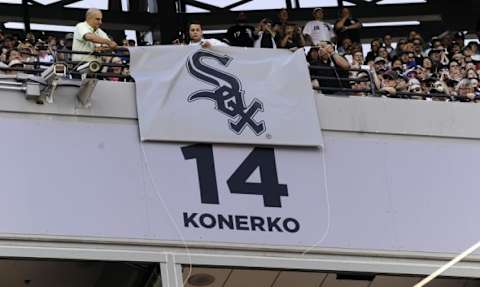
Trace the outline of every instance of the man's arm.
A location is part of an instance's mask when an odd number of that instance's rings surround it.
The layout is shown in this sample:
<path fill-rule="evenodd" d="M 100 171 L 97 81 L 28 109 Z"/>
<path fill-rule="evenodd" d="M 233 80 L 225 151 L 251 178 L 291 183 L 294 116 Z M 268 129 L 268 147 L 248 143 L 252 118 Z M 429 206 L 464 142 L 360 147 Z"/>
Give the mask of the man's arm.
<path fill-rule="evenodd" d="M 296 27 L 297 31 L 295 32 L 297 32 L 299 39 L 299 43 L 297 43 L 299 47 L 303 47 L 307 44 L 306 43 L 304 36 L 302 32 L 302 28 L 299 26 Z"/>
<path fill-rule="evenodd" d="M 335 23 L 335 30 L 340 31 L 345 27 L 345 21 L 349 18 L 345 17 L 340 19 Z"/>
<path fill-rule="evenodd" d="M 231 27 L 227 30 L 224 40 L 231 45 L 231 44 L 236 41 L 235 40 L 234 34 L 233 27 Z"/>
<path fill-rule="evenodd" d="M 302 32 L 306 43 L 304 44 L 308 45 L 314 45 L 311 36 L 312 29 L 311 28 L 310 22 L 308 22 L 305 26 Z"/>
<path fill-rule="evenodd" d="M 356 29 L 360 29 L 362 26 L 361 22 L 357 21 L 356 22 L 356 23 L 351 25 L 345 28 L 348 28 L 349 30 Z"/>
<path fill-rule="evenodd" d="M 292 36 L 291 34 L 287 34 L 280 40 L 279 45 L 279 47 L 283 48 L 287 45 L 288 41 Z"/>
<path fill-rule="evenodd" d="M 333 61 L 335 61 L 336 65 L 343 70 L 348 70 L 350 67 L 350 65 L 346 59 L 342 56 L 337 53 L 333 53 L 331 57 L 332 57 Z"/>
<path fill-rule="evenodd" d="M 117 46 L 116 42 L 113 41 L 107 38 L 104 38 L 97 35 L 93 33 L 87 33 L 82 37 L 86 40 L 97 44 L 101 44 L 108 45 L 110 48 L 115 49 Z"/>

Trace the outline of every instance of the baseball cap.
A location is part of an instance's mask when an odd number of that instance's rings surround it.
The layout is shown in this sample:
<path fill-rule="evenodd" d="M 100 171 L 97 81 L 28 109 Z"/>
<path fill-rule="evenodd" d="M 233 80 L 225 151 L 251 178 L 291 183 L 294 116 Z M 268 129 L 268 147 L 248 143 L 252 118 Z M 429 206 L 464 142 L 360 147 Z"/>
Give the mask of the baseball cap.
<path fill-rule="evenodd" d="M 313 13 L 314 13 L 319 10 L 322 11 L 323 11 L 323 8 L 319 7 L 313 9 Z"/>
<path fill-rule="evenodd" d="M 386 63 L 386 60 L 382 57 L 376 57 L 374 60 L 374 62 L 375 64 L 379 62 L 383 62 Z"/>
<path fill-rule="evenodd" d="M 72 40 L 74 36 L 73 33 L 67 33 L 65 36 L 65 40 Z"/>

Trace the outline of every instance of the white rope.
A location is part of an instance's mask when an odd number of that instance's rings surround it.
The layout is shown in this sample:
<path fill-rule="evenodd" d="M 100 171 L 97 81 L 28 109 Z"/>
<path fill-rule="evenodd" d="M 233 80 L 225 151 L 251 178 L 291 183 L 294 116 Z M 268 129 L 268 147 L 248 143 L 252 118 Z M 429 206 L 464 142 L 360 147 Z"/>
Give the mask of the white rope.
<path fill-rule="evenodd" d="M 143 142 L 140 142 L 140 147 L 143 158 L 143 162 L 145 167 L 155 195 L 160 201 L 166 213 L 176 232 L 179 236 L 187 254 L 188 260 L 188 272 L 183 283 L 185 285 L 192 273 L 193 269 L 192 258 L 189 246 L 179 226 L 175 220 L 167 204 L 164 199 L 160 193 L 154 176 L 150 166 Z M 175 268 L 174 275 L 175 282 L 178 282 L 178 275 Z M 174 263 L 174 254 L 172 254 L 173 261 Z M 167 258 L 168 261 L 168 255 Z"/>
<path fill-rule="evenodd" d="M 324 182 L 325 198 L 326 202 L 327 220 L 327 225 L 323 234 L 321 238 L 311 246 L 302 252 L 302 256 L 306 255 L 309 252 L 315 248 L 322 243 L 326 239 L 329 234 L 331 225 L 331 211 L 329 195 L 328 188 L 327 174 L 326 157 L 325 153 L 326 155 L 325 146 L 321 151 L 322 155 L 322 159 L 323 177 Z"/>

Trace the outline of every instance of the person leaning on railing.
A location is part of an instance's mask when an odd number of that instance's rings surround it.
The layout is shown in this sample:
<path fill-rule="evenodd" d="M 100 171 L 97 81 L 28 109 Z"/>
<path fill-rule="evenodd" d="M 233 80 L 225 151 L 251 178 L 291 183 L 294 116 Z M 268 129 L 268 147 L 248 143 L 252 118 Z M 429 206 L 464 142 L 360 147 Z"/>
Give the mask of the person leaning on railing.
<path fill-rule="evenodd" d="M 205 39 L 204 37 L 202 24 L 197 21 L 192 21 L 188 27 L 188 36 L 189 40 L 188 45 L 191 46 L 200 46 L 203 48 L 210 48 L 214 46 L 229 46 L 229 45 L 219 40 L 213 38 L 209 39 Z M 173 44 L 180 45 L 185 44 L 182 39 L 177 39 L 173 41 Z"/>
<path fill-rule="evenodd" d="M 312 83 L 314 87 L 319 87 L 322 92 L 326 94 L 331 94 L 336 92 L 329 89 L 321 89 L 324 88 L 336 88 L 340 89 L 349 87 L 348 78 L 349 71 L 350 66 L 347 60 L 336 52 L 332 43 L 327 41 L 321 41 L 318 47 L 318 60 L 316 63 L 317 69 L 312 69 L 312 76 L 314 76 Z"/>
<path fill-rule="evenodd" d="M 102 13 L 99 9 L 91 8 L 87 10 L 85 17 L 85 21 L 77 24 L 74 31 L 73 48 L 74 51 L 78 51 L 94 53 L 94 52 L 99 51 L 105 48 L 112 49 L 118 48 L 116 42 L 110 39 L 106 33 L 100 28 L 103 18 Z M 86 55 L 74 54 L 72 57 L 73 61 L 100 61 L 100 58 L 90 55 Z"/>

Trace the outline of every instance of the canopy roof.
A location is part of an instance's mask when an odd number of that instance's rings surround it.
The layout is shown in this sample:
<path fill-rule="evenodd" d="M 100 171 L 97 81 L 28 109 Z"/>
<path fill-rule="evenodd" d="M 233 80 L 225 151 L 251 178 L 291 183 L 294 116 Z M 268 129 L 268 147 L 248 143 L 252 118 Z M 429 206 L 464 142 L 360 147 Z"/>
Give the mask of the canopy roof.
<path fill-rule="evenodd" d="M 431 0 L 260 0 L 0 0 L 0 22 L 15 21 L 23 21 L 41 24 L 72 25 L 84 19 L 85 8 L 96 7 L 104 10 L 104 28 L 114 30 L 161 31 L 161 39 L 168 42 L 172 38 L 178 36 L 178 31 L 185 27 L 188 22 L 194 19 L 202 22 L 206 29 L 216 30 L 224 29 L 233 24 L 239 11 L 246 11 L 249 22 L 254 23 L 265 17 L 275 19 L 279 8 L 288 8 L 291 21 L 302 23 L 311 19 L 312 7 L 324 7 L 326 20 L 332 22 L 337 18 L 339 6 L 350 6 L 354 16 L 366 24 L 362 32 L 362 38 L 367 39 L 381 36 L 388 33 L 396 37 L 403 37 L 411 30 L 417 30 L 427 38 L 441 33 L 448 29 L 475 31 L 478 18 L 476 11 L 480 11 L 480 1 L 476 0 L 437 1 Z"/>

